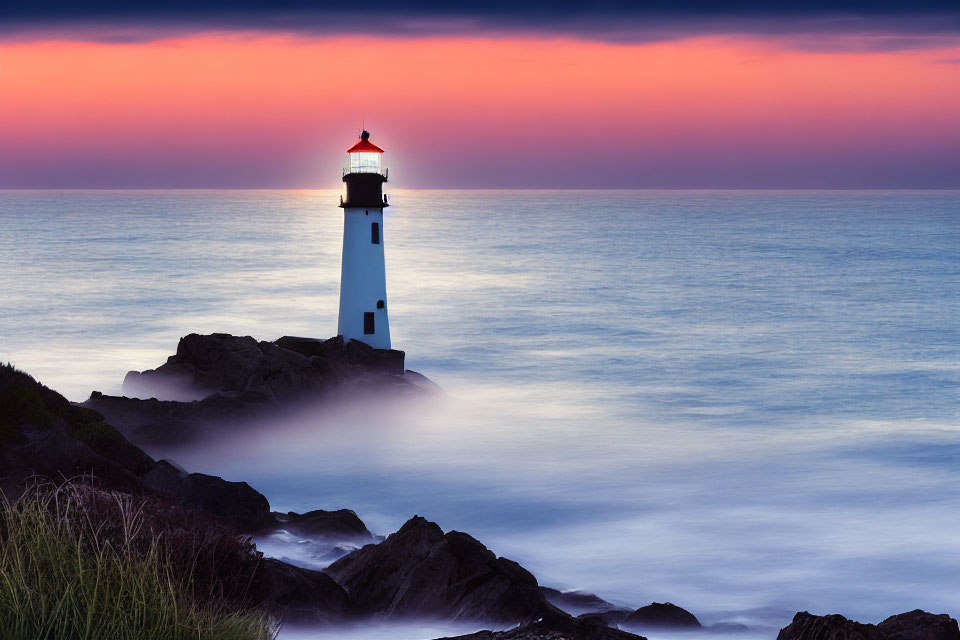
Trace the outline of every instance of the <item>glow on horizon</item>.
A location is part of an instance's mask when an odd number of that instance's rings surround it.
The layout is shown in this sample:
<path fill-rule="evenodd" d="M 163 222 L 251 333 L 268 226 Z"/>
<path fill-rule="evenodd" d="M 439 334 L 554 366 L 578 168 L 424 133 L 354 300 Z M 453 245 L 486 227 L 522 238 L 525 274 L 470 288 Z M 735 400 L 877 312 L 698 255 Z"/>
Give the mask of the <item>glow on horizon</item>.
<path fill-rule="evenodd" d="M 527 37 L 479 38 L 296 37 L 255 34 L 221 34 L 122 44 L 59 41 L 0 43 L 0 187 L 338 187 L 340 163 L 363 118 L 404 187 L 960 187 L 960 65 L 941 62 L 960 58 L 958 48 L 846 53 L 797 51 L 773 39 L 702 38 L 646 44 L 621 44 Z"/>

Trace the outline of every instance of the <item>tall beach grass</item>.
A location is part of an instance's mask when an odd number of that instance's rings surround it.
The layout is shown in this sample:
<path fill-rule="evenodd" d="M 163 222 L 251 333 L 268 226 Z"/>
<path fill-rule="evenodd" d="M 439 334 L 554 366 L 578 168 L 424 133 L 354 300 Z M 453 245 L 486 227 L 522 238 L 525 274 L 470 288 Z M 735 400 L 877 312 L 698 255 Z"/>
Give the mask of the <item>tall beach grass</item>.
<path fill-rule="evenodd" d="M 256 570 L 259 558 L 251 544 L 216 528 L 215 524 L 189 522 L 192 514 L 177 507 L 170 509 L 153 499 L 96 489 L 80 483 L 42 484 L 31 485 L 17 501 L 0 501 L 0 636 L 6 640 L 269 640 L 275 636 L 275 624 L 245 596 L 245 586 Z"/>

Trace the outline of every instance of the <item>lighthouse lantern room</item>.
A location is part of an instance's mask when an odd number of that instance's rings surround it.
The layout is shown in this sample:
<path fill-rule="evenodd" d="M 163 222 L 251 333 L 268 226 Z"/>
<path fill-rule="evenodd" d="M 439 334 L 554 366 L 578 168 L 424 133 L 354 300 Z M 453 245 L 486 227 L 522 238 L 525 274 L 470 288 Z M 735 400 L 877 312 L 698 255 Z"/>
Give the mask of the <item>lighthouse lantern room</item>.
<path fill-rule="evenodd" d="M 385 276 L 383 209 L 389 205 L 381 187 L 387 180 L 386 171 L 382 169 L 382 149 L 370 142 L 368 131 L 363 131 L 358 142 L 348 150 L 349 167 L 344 169 L 343 180 L 346 186 L 345 196 L 341 196 L 340 207 L 344 208 L 344 223 L 338 332 L 346 340 L 357 339 L 375 348 L 391 348 L 389 328 Z"/>

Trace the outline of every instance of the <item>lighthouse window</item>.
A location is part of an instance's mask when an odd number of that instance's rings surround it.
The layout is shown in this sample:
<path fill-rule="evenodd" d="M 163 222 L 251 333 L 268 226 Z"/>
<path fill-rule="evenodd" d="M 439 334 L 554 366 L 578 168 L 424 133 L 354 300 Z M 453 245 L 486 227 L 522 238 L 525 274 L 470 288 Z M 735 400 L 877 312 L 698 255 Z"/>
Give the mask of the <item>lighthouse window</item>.
<path fill-rule="evenodd" d="M 375 321 L 373 312 L 364 312 L 364 335 L 370 335 L 375 334 Z"/>
<path fill-rule="evenodd" d="M 351 173 L 379 173 L 381 165 L 381 153 L 377 152 L 350 152 Z"/>
<path fill-rule="evenodd" d="M 371 240 L 373 244 L 380 244 L 380 230 L 379 223 L 375 222 L 371 224 Z"/>
<path fill-rule="evenodd" d="M 379 300 L 377 303 L 377 309 L 382 309 L 385 307 L 385 303 L 383 300 Z"/>

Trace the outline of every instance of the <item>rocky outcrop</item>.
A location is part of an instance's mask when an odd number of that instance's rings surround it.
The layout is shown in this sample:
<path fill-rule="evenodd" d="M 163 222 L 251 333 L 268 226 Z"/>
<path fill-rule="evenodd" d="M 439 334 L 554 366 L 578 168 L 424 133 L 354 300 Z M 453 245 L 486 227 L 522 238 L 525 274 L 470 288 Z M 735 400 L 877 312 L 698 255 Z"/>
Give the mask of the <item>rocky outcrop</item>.
<path fill-rule="evenodd" d="M 154 468 L 142 476 L 142 479 L 148 488 L 159 494 L 171 494 L 182 481 L 188 475 L 186 471 L 168 460 L 159 460 Z"/>
<path fill-rule="evenodd" d="M 321 572 L 294 566 L 274 559 L 263 559 L 251 589 L 260 600 L 268 603 L 268 608 L 281 616 L 285 623 L 319 624 L 343 621 L 349 614 L 349 599 L 345 591 L 329 576 Z"/>
<path fill-rule="evenodd" d="M 641 640 L 641 636 L 611 627 L 602 615 L 588 613 L 575 617 L 548 601 L 549 597 L 566 604 L 602 610 L 616 609 L 610 603 L 590 594 L 560 591 L 540 587 L 535 577 L 515 562 L 498 556 L 466 533 L 451 531 L 445 534 L 439 526 L 415 515 L 395 533 L 379 544 L 368 545 L 336 561 L 326 570 L 349 594 L 354 613 L 362 617 L 391 618 L 431 618 L 452 621 L 482 621 L 504 625 L 520 623 L 517 627 L 504 631 L 483 631 L 461 637 L 457 640 Z"/>
<path fill-rule="evenodd" d="M 239 531 L 250 531 L 277 524 L 265 497 L 243 482 L 230 482 L 218 477 L 197 473 L 189 474 L 167 461 L 156 461 L 129 441 L 100 414 L 87 408 L 73 405 L 59 394 L 9 366 L 0 366 L 0 438 L 0 487 L 9 496 L 18 495 L 30 478 L 37 476 L 57 481 L 86 476 L 102 487 L 128 492 L 156 495 L 197 508 Z"/>
<path fill-rule="evenodd" d="M 909 612 L 892 616 L 878 625 L 864 624 L 850 620 L 839 614 L 819 616 L 804 612 L 797 613 L 791 624 L 781 630 L 776 640 L 818 640 L 844 637 L 847 640 L 960 640 L 960 631 L 956 620 L 945 614 L 934 614 L 919 610 Z"/>
<path fill-rule="evenodd" d="M 378 393 L 426 396 L 438 394 L 438 387 L 421 375 L 404 369 L 405 352 L 386 349 L 375 349 L 357 340 L 344 341 L 341 336 L 325 340 L 285 336 L 274 342 L 258 341 L 251 337 L 217 333 L 207 335 L 191 334 L 181 338 L 175 354 L 159 367 L 141 372 L 129 371 L 123 382 L 123 397 L 111 396 L 96 392 L 82 405 L 106 416 L 107 420 L 140 445 L 148 447 L 181 444 L 225 426 L 234 429 L 266 417 L 276 417 L 278 412 L 333 398 L 374 392 Z"/>
<path fill-rule="evenodd" d="M 544 597 L 534 576 L 513 561 L 497 556 L 468 534 L 454 531 L 445 534 L 436 524 L 416 515 L 381 543 L 364 547 L 334 562 L 326 571 L 349 593 L 354 610 L 359 614 L 382 618 L 427 617 L 451 620 L 477 620 L 506 623 L 528 622 L 558 612 Z"/>
<path fill-rule="evenodd" d="M 188 442 L 208 433 L 211 425 L 230 425 L 235 428 L 268 413 L 272 407 L 259 403 L 251 403 L 217 394 L 198 401 L 186 402 L 131 398 L 105 395 L 95 391 L 81 406 L 91 409 L 105 416 L 109 422 L 137 444 L 144 447 L 175 445 Z"/>
<path fill-rule="evenodd" d="M 284 337 L 274 342 L 258 341 L 251 337 L 217 333 L 207 335 L 191 334 L 181 338 L 176 353 L 158 368 L 141 372 L 131 371 L 126 376 L 123 385 L 124 396 L 186 402 L 198 400 L 217 394 L 247 402 L 277 403 L 318 395 L 343 382 L 369 376 L 384 375 L 403 376 L 404 355 L 403 351 L 376 349 L 354 339 L 345 343 L 341 336 L 326 340 L 292 337 Z"/>
<path fill-rule="evenodd" d="M 540 586 L 540 590 L 549 602 L 566 612 L 576 616 L 587 614 L 599 614 L 609 624 L 616 624 L 632 612 L 629 609 L 615 605 L 593 594 L 577 590 L 561 591 L 553 588 Z"/>
<path fill-rule="evenodd" d="M 702 626 L 697 618 L 690 612 L 674 604 L 668 603 L 654 603 L 640 608 L 626 616 L 621 623 L 625 626 L 639 629 L 688 628 L 698 628 Z"/>
<path fill-rule="evenodd" d="M 212 515 L 239 531 L 252 532 L 275 524 L 276 520 L 271 513 L 267 499 L 245 482 L 230 482 L 219 477 L 198 473 L 191 473 L 172 489 L 171 494 L 185 503 Z"/>
<path fill-rule="evenodd" d="M 804 612 L 797 612 L 791 624 L 780 630 L 776 640 L 817 640 L 843 637 L 847 640 L 882 640 L 882 637 L 873 624 L 862 624 L 848 619 L 838 614 L 819 616 Z"/>
<path fill-rule="evenodd" d="M 300 514 L 293 512 L 282 514 L 277 513 L 273 514 L 278 526 L 298 536 L 317 538 L 321 537 L 339 540 L 360 539 L 372 541 L 374 537 L 354 511 L 346 509 L 341 509 L 336 511 L 316 510 Z"/>
<path fill-rule="evenodd" d="M 108 488 L 137 492 L 151 491 L 145 478 L 157 471 L 158 463 L 126 439 L 121 433 L 105 422 L 103 416 L 94 411 L 73 405 L 59 394 L 41 384 L 28 375 L 6 365 L 0 365 L 0 488 L 10 497 L 18 495 L 30 477 L 37 476 L 60 480 L 81 476 L 95 477 L 99 483 Z"/>
<path fill-rule="evenodd" d="M 217 393 L 250 401 L 278 401 L 295 392 L 306 392 L 320 390 L 329 379 L 336 378 L 330 367 L 319 361 L 311 362 L 309 358 L 267 342 L 258 342 L 253 338 L 219 334 L 204 335 L 190 334 L 179 341 L 177 352 L 158 368 L 141 372 L 130 371 L 123 381 L 123 391 L 125 396 L 178 401 L 198 400 Z"/>
<path fill-rule="evenodd" d="M 958 629 L 958 621 L 946 614 L 933 614 L 918 609 L 913 611 L 892 616 L 880 623 L 877 628 L 885 640 L 960 640 L 960 629 Z"/>
<path fill-rule="evenodd" d="M 404 365 L 405 355 L 403 351 L 388 349 L 376 349 L 363 342 L 353 339 L 345 342 L 341 335 L 325 340 L 309 338 L 285 336 L 274 342 L 277 346 L 310 358 L 316 357 L 328 363 L 340 381 L 360 378 L 372 374 L 379 374 L 401 376 L 405 373 Z"/>
<path fill-rule="evenodd" d="M 599 616 L 588 614 L 574 618 L 565 614 L 547 615 L 542 619 L 503 631 L 482 631 L 454 638 L 447 638 L 439 640 L 646 640 L 644 637 L 608 626 Z"/>

